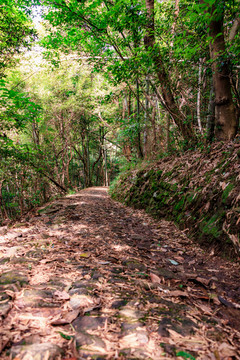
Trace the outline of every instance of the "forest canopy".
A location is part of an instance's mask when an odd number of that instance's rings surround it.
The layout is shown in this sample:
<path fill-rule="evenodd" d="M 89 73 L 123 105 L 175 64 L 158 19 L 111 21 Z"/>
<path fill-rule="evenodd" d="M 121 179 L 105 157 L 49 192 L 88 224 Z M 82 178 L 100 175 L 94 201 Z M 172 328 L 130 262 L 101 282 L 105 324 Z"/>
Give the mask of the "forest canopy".
<path fill-rule="evenodd" d="M 240 87 L 239 74 L 240 34 L 239 1 L 210 0 L 190 1 L 182 0 L 156 1 L 118 0 L 114 1 L 44 0 L 22 0 L 17 2 L 6 0 L 0 5 L 0 88 L 1 126 L 0 130 L 1 152 L 1 205 L 2 218 L 15 217 L 34 206 L 45 202 L 55 194 L 93 185 L 108 185 L 125 165 L 157 159 L 167 153 L 205 147 L 212 142 L 234 140 L 238 132 L 240 101 L 239 91 Z"/>

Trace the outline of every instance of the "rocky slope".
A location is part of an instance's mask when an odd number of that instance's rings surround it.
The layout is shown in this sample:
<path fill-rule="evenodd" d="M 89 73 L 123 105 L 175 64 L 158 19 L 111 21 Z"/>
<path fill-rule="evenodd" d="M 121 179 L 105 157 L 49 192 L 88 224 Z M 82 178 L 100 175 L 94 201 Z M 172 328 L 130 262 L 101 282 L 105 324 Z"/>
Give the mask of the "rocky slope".
<path fill-rule="evenodd" d="M 136 169 L 122 173 L 110 190 L 113 198 L 133 207 L 145 209 L 155 216 L 172 220 L 182 229 L 186 230 L 188 234 L 206 247 L 210 246 L 224 255 L 239 256 L 240 246 L 240 138 L 227 144 L 216 144 L 201 151 L 199 150 L 164 158 L 153 164 L 143 164 Z"/>

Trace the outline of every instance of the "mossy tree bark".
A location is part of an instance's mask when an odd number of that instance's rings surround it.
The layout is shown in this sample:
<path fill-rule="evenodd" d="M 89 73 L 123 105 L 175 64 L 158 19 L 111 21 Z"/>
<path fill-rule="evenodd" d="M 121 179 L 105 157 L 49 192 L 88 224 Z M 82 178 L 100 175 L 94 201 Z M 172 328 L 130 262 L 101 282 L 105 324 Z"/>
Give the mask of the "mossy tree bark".
<path fill-rule="evenodd" d="M 212 62 L 213 78 L 213 82 L 215 94 L 215 136 L 217 140 L 231 140 L 236 136 L 238 128 L 239 114 L 234 104 L 231 91 L 231 85 L 230 81 L 228 60 L 226 58 L 225 44 L 223 24 L 224 18 L 224 5 L 220 4 L 217 0 L 210 10 L 211 14 L 211 19 L 209 25 L 209 35 L 212 39 L 210 42 L 210 55 Z"/>

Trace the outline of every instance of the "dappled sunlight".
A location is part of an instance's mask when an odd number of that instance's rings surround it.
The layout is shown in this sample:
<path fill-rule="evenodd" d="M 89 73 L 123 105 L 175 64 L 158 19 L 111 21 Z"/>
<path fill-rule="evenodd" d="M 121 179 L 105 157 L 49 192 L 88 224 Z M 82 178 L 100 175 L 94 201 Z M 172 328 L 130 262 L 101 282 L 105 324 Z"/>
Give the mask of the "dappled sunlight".
<path fill-rule="evenodd" d="M 29 313 L 24 313 L 19 315 L 19 322 L 29 326 L 29 327 L 33 328 L 38 329 L 39 332 L 45 333 L 47 332 L 48 322 L 48 318 L 46 317 L 36 315 Z"/>
<path fill-rule="evenodd" d="M 207 267 L 215 268 L 215 264 L 201 265 L 201 278 L 198 263 L 203 264 L 204 255 L 192 245 L 190 240 L 173 225 L 165 221 L 158 222 L 156 226 L 148 225 L 151 219 L 141 211 L 134 211 L 111 200 L 105 191 L 102 197 L 93 196 L 99 194 L 98 189 L 89 189 L 82 192 L 78 202 L 79 195 L 67 199 L 60 205 L 58 199 L 54 205 L 44 207 L 49 211 L 47 215 L 43 213 L 32 219 L 28 231 L 21 232 L 21 227 L 9 233 L 12 237 L 2 236 L 7 245 L 0 248 L 7 261 L 1 264 L 0 280 L 7 292 L 4 307 L 0 304 L 0 309 L 6 318 L 2 329 L 3 337 L 8 339 L 9 334 L 8 329 L 14 320 L 15 339 L 23 342 L 29 338 L 29 344 L 38 344 L 40 351 L 48 354 L 48 346 L 53 351 L 60 351 L 51 347 L 56 344 L 67 351 L 70 357 L 97 354 L 106 354 L 111 358 L 127 347 L 139 358 L 161 360 L 162 349 L 158 345 L 164 339 L 167 345 L 176 343 L 186 351 L 194 351 L 200 343 L 199 353 L 209 352 L 211 341 L 201 332 L 205 325 L 202 315 L 212 317 L 211 300 L 197 283 L 208 288 L 208 278 L 213 278 Z M 229 330 L 235 336 L 235 327 L 220 329 L 225 336 L 229 336 Z M 83 346 L 73 348 L 73 339 Z M 219 289 L 210 286 L 211 295 Z M 189 262 L 189 256 L 192 260 L 199 256 L 198 261 Z M 230 268 L 226 268 L 229 278 L 231 273 Z M 214 330 L 214 325 L 209 323 L 210 328 Z M 17 343 L 13 338 L 12 347 Z M 209 304 L 204 304 L 205 296 Z M 47 349 L 42 347 L 47 341 Z M 219 276 L 220 270 L 213 274 Z M 219 301 L 216 295 L 214 302 Z M 190 279 L 197 280 L 194 284 Z M 28 348 L 30 353 L 34 348 Z"/>
<path fill-rule="evenodd" d="M 120 252 L 130 250 L 130 246 L 126 245 L 114 244 L 110 244 L 110 247 L 114 250 L 118 252 Z"/>
<path fill-rule="evenodd" d="M 74 224 L 72 227 L 73 230 L 88 230 L 89 228 L 89 226 L 81 224 L 82 223 L 77 223 L 79 224 Z"/>
<path fill-rule="evenodd" d="M 240 35 L 239 1 L 121 0 L 112 1 L 52 0 L 0 0 L 0 360 L 163 360 L 181 358 L 193 360 L 240 360 L 240 318 L 239 313 L 240 235 L 240 136 L 239 132 L 240 100 Z"/>
<path fill-rule="evenodd" d="M 47 271 L 45 270 L 47 269 L 42 270 L 42 269 L 37 268 L 33 270 L 31 278 L 29 283 L 31 284 L 29 285 L 36 285 L 48 282 L 51 277 L 51 273 Z"/>
<path fill-rule="evenodd" d="M 104 194 L 88 194 L 88 197 L 91 198 L 104 198 L 105 197 Z"/>

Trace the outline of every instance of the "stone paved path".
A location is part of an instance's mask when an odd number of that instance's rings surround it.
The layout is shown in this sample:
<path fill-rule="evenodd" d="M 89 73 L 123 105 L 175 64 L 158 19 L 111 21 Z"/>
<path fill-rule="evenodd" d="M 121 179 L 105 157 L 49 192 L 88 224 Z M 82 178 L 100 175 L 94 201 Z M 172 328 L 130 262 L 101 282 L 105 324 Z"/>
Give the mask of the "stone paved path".
<path fill-rule="evenodd" d="M 155 221 L 142 212 L 127 208 L 109 198 L 106 188 L 91 188 L 57 200 L 10 228 L 0 227 L 0 315 L 1 319 L 0 342 L 0 359 L 30 360 L 71 359 L 224 359 L 240 359 L 240 308 L 238 303 L 240 294 L 239 265 L 228 263 L 200 249 L 172 224 L 165 221 Z"/>

